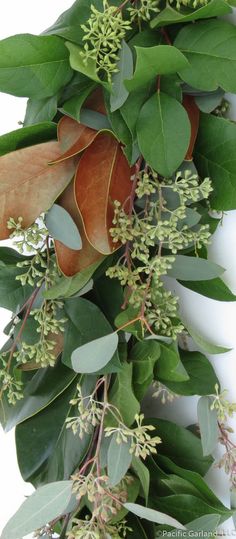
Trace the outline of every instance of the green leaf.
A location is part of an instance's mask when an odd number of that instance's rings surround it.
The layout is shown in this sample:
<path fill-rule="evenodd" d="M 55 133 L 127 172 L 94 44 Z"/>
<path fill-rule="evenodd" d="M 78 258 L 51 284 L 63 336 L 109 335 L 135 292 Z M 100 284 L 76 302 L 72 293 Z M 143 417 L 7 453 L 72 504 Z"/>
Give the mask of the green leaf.
<path fill-rule="evenodd" d="M 119 411 L 122 417 L 125 424 L 129 427 L 134 421 L 135 416 L 140 410 L 140 405 L 134 394 L 132 383 L 133 367 L 132 363 L 124 362 L 119 372 L 118 372 L 114 383 L 109 394 L 109 403 L 116 407 Z M 116 421 L 110 413 L 107 419 L 109 426 L 118 424 Z"/>
<path fill-rule="evenodd" d="M 24 126 L 28 126 L 42 122 L 50 121 L 56 116 L 57 110 L 57 95 L 52 95 L 54 96 L 46 98 L 39 100 L 33 99 L 29 99 L 27 103 L 26 113 L 24 120 Z"/>
<path fill-rule="evenodd" d="M 159 75 L 164 75 L 178 72 L 188 66 L 188 62 L 184 55 L 179 50 L 173 46 L 161 45 L 151 47 L 135 47 L 136 54 L 137 58 L 136 62 L 136 66 L 133 78 L 130 80 L 125 81 L 125 85 L 129 91 L 137 90 L 139 88 L 146 85 L 151 80 Z"/>
<path fill-rule="evenodd" d="M 113 112 L 121 107 L 127 99 L 129 92 L 126 88 L 124 84 L 124 80 L 132 78 L 133 72 L 133 56 L 131 51 L 129 47 L 123 39 L 118 55 L 119 59 L 117 65 L 118 72 L 113 75 L 112 82 L 112 90 L 110 98 L 111 112 Z"/>
<path fill-rule="evenodd" d="M 22 148 L 43 142 L 46 142 L 52 139 L 57 139 L 57 129 L 56 124 L 49 122 L 44 122 L 33 126 L 25 127 L 16 130 L 5 134 L 0 137 L 0 156 L 1 156 L 19 149 Z"/>
<path fill-rule="evenodd" d="M 122 311 L 116 318 L 115 321 L 115 325 L 119 330 L 119 328 L 123 328 L 123 326 L 125 326 L 124 330 L 126 331 L 124 332 L 130 333 L 137 337 L 142 337 L 142 331 L 141 324 L 139 320 L 134 322 L 132 321 L 137 317 L 138 313 L 138 310 L 131 306 L 129 306 L 126 310 Z"/>
<path fill-rule="evenodd" d="M 73 481 L 62 481 L 60 482 L 55 482 L 44 486 L 40 488 L 24 501 L 19 509 L 6 525 L 2 533 L 2 539 L 19 539 L 37 529 L 41 528 L 58 516 L 63 515 L 71 496 Z"/>
<path fill-rule="evenodd" d="M 203 457 L 201 442 L 199 438 L 187 429 L 169 421 L 158 418 L 156 419 L 152 419 L 152 423 L 156 428 L 155 434 L 161 437 L 162 442 L 158 447 L 158 454 L 164 455 L 170 458 L 174 463 L 183 468 L 197 472 L 202 476 L 206 474 L 213 462 L 212 456 Z M 186 446 L 188 449 L 186 452 Z"/>
<path fill-rule="evenodd" d="M 229 13 L 232 11 L 228 3 L 223 0 L 212 0 L 207 4 L 202 6 L 198 9 L 194 9 L 194 10 L 184 7 L 183 11 L 179 10 L 178 11 L 169 5 L 158 14 L 150 23 L 151 28 L 162 27 L 171 24 L 185 23 L 202 19 L 219 16 Z"/>
<path fill-rule="evenodd" d="M 178 101 L 166 94 L 158 92 L 149 99 L 143 106 L 140 113 L 137 126 L 138 141 L 140 149 L 145 159 L 156 171 L 165 176 L 170 176 L 182 162 L 184 158 L 188 148 L 190 137 L 190 124 L 187 113 L 183 107 Z M 175 118 L 175 125 L 173 125 L 173 118 Z"/>
<path fill-rule="evenodd" d="M 116 440 L 117 436 L 116 433 L 112 436 L 108 451 L 108 481 L 110 487 L 115 487 L 123 478 L 127 472 L 131 464 L 132 458 L 130 451 L 130 442 L 122 442 L 118 444 Z"/>
<path fill-rule="evenodd" d="M 4 427 L 6 432 L 18 424 L 35 415 L 48 406 L 61 394 L 67 389 L 77 375 L 58 361 L 53 369 L 49 367 L 45 369 L 39 369 L 25 386 L 23 394 L 24 394 L 24 398 L 17 402 L 15 406 L 11 406 L 5 402 L 4 406 L 5 423 Z"/>
<path fill-rule="evenodd" d="M 149 492 L 150 480 L 150 474 L 148 469 L 139 457 L 133 456 L 132 461 L 132 467 L 135 473 L 140 480 L 142 487 L 145 499 L 146 504 L 147 504 Z"/>
<path fill-rule="evenodd" d="M 224 91 L 221 89 L 219 89 L 214 92 L 206 94 L 208 95 L 204 95 L 196 96 L 195 98 L 195 102 L 202 113 L 209 113 L 216 109 L 221 103 L 224 95 Z"/>
<path fill-rule="evenodd" d="M 201 116 L 199 132 L 194 154 L 194 159 L 198 170 L 201 177 L 209 176 L 211 178 L 213 189 L 210 199 L 211 207 L 221 211 L 235 209 L 236 205 L 236 168 L 235 147 L 236 127 L 235 123 L 223 118 L 218 118 L 212 115 L 202 114 Z"/>
<path fill-rule="evenodd" d="M 146 88 L 141 88 L 130 93 L 126 101 L 119 110 L 121 114 L 132 135 L 134 142 L 136 139 L 136 126 L 140 111 L 143 105 L 148 98 L 150 92 L 151 84 L 144 87 Z"/>
<path fill-rule="evenodd" d="M 92 373 L 102 370 L 112 358 L 117 349 L 118 343 L 118 337 L 117 333 L 112 333 L 107 335 L 91 341 L 81 346 L 74 350 L 71 357 L 72 365 L 73 369 L 77 372 L 82 373 Z"/>
<path fill-rule="evenodd" d="M 217 514 L 212 514 L 210 515 L 204 515 L 192 521 L 185 525 L 188 531 L 189 529 L 190 533 L 186 535 L 188 536 L 186 537 L 191 537 L 193 536 L 193 532 L 200 532 L 198 533 L 203 534 L 205 533 L 206 535 L 213 531 L 217 528 L 220 521 L 220 516 Z"/>
<path fill-rule="evenodd" d="M 72 71 L 69 65 L 68 56 L 68 52 L 63 42 L 59 38 L 51 36 L 37 36 L 29 34 L 19 34 L 0 41 L 0 91 L 20 97 L 26 97 L 38 99 L 46 98 L 55 94 L 69 81 L 72 75 Z"/>
<path fill-rule="evenodd" d="M 82 247 L 82 242 L 80 234 L 77 226 L 70 215 L 61 205 L 53 204 L 51 208 L 46 214 L 45 223 L 50 235 L 52 236 L 54 240 L 58 240 L 71 249 L 76 250 L 80 250 Z"/>
<path fill-rule="evenodd" d="M 107 335 L 113 331 L 111 326 L 99 308 L 94 304 L 84 298 L 76 297 L 76 298 L 65 300 L 65 310 L 68 318 L 68 322 L 65 328 L 64 347 L 62 358 L 63 363 L 72 368 L 71 365 L 71 353 L 77 348 L 94 340 Z M 120 364 L 117 351 L 109 364 L 103 369 L 106 370 L 110 367 L 110 372 L 117 372 L 120 368 Z M 113 343 L 116 339 L 112 338 Z"/>
<path fill-rule="evenodd" d="M 190 66 L 180 71 L 179 73 L 182 79 L 190 85 L 195 88 L 208 91 L 215 90 L 220 87 L 229 92 L 236 92 L 236 73 L 235 69 L 236 61 L 236 30 L 235 26 L 222 20 L 212 20 L 210 21 L 205 21 L 184 27 L 178 34 L 174 44 L 178 48 L 183 52 L 189 61 Z"/>
<path fill-rule="evenodd" d="M 181 285 L 199 294 L 212 299 L 219 301 L 225 301 L 229 302 L 236 301 L 236 297 L 231 291 L 225 283 L 220 278 L 216 278 L 206 281 L 179 281 Z"/>
<path fill-rule="evenodd" d="M 127 485 L 127 501 L 129 502 L 133 502 L 137 499 L 139 492 L 140 486 L 140 482 L 137 478 L 133 477 L 132 482 Z M 124 504 L 120 511 L 109 521 L 111 524 L 115 524 L 124 518 L 128 512 L 128 508 L 127 510 Z"/>
<path fill-rule="evenodd" d="M 89 58 L 85 64 L 83 60 L 83 48 L 70 42 L 66 42 L 65 44 L 70 54 L 70 64 L 72 68 L 76 71 L 85 75 L 90 79 L 96 82 L 102 84 L 106 88 L 110 89 L 110 85 L 106 82 L 101 81 L 98 76 L 96 70 L 96 60 Z"/>
<path fill-rule="evenodd" d="M 181 520 L 185 524 L 193 520 L 202 516 L 211 515 L 216 513 L 216 509 L 211 506 L 204 501 L 197 497 L 192 495 L 186 494 L 178 494 L 174 495 L 159 497 L 154 497 L 152 501 L 159 510 L 168 512 L 172 517 Z M 221 517 L 220 521 L 222 522 L 230 517 L 232 513 L 229 509 L 226 514 L 226 511 Z"/>
<path fill-rule="evenodd" d="M 17 276 L 25 272 L 24 268 L 20 269 L 13 265 L 5 266 L 0 266 L 0 306 L 4 308 L 8 309 L 14 313 L 19 311 L 21 306 L 25 304 L 26 300 L 29 298 L 33 291 L 31 286 L 27 285 L 23 287 L 22 286 L 20 281 L 15 279 Z M 17 262 L 21 261 L 18 258 Z M 1 256 L 1 249 L 0 251 L 0 258 Z"/>
<path fill-rule="evenodd" d="M 74 95 L 69 99 L 63 103 L 62 107 L 59 108 L 60 112 L 73 118 L 78 121 L 80 121 L 80 119 L 81 109 L 84 103 L 87 98 L 96 87 L 96 84 L 88 79 L 88 81 L 83 87 L 82 85 L 79 91 L 79 95 Z"/>
<path fill-rule="evenodd" d="M 161 354 L 155 366 L 155 378 L 159 379 L 160 378 L 164 380 L 171 381 L 180 382 L 185 381 L 189 379 L 189 377 L 182 363 L 177 349 L 173 345 L 169 345 L 162 343 L 160 344 L 161 350 Z"/>
<path fill-rule="evenodd" d="M 229 351 L 230 349 L 228 348 L 213 344 L 209 342 L 201 335 L 187 323 L 184 320 L 184 324 L 188 332 L 197 345 L 205 352 L 209 353 L 210 354 L 220 354 Z"/>
<path fill-rule="evenodd" d="M 194 280 L 202 281 L 210 280 L 221 275 L 225 272 L 225 269 L 211 261 L 207 260 L 197 257 L 193 257 L 181 255 L 176 255 L 174 261 L 170 270 L 168 270 L 168 275 L 174 278 L 179 279 L 185 281 L 185 280 L 189 281 Z"/>
<path fill-rule="evenodd" d="M 133 370 L 133 383 L 134 391 L 136 396 L 140 402 L 143 398 L 154 377 L 153 372 L 156 361 L 159 359 L 161 351 L 160 346 L 158 342 L 154 340 L 147 340 L 145 341 L 137 342 L 133 347 L 130 352 L 130 359 L 132 360 Z"/>
<path fill-rule="evenodd" d="M 198 414 L 198 419 L 200 430 L 203 453 L 204 456 L 212 454 L 218 442 L 219 433 L 218 424 L 217 413 L 215 409 L 211 409 L 212 402 L 212 398 L 206 396 L 202 396 L 198 402 L 198 406 L 197 410 Z"/>
<path fill-rule="evenodd" d="M 81 123 L 89 127 L 98 131 L 105 129 L 111 130 L 111 125 L 108 118 L 105 115 L 95 111 L 84 108 L 81 111 L 80 115 L 80 119 Z"/>
<path fill-rule="evenodd" d="M 85 269 L 80 271 L 79 273 L 72 277 L 66 277 L 62 276 L 55 284 L 47 290 L 45 290 L 43 294 L 46 299 L 56 299 L 60 297 L 64 298 L 68 298 L 72 296 L 84 288 L 84 287 L 89 281 L 103 260 L 99 260 L 99 261 L 92 264 Z"/>
<path fill-rule="evenodd" d="M 160 377 L 157 378 L 172 391 L 180 395 L 207 395 L 214 392 L 215 385 L 220 383 L 209 360 L 204 355 L 199 352 L 180 351 L 181 361 L 189 377 L 189 380 L 180 382 L 176 382 L 165 380 Z"/>
<path fill-rule="evenodd" d="M 184 530 L 185 528 L 182 524 L 168 515 L 155 510 L 144 507 L 138 504 L 130 503 L 125 503 L 124 506 L 127 509 L 137 516 L 159 524 L 164 524 L 172 526 L 176 527 L 175 528 Z"/>

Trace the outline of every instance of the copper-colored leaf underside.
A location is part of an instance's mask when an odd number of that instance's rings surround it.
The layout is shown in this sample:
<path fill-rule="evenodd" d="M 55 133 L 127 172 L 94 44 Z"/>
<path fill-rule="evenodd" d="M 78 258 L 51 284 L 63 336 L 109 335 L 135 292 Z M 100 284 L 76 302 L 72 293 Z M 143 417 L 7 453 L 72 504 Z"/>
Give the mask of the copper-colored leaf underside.
<path fill-rule="evenodd" d="M 184 95 L 183 101 L 183 105 L 188 114 L 191 126 L 191 135 L 189 147 L 185 157 L 185 160 L 192 160 L 192 157 L 196 140 L 198 132 L 199 126 L 200 112 L 196 104 L 193 96 L 188 95 Z"/>
<path fill-rule="evenodd" d="M 68 117 L 64 116 L 60 121 L 58 125 L 58 137 L 60 141 L 62 151 L 60 156 L 56 160 L 52 160 L 51 164 L 55 164 L 72 157 L 80 153 L 89 146 L 96 136 L 97 135 L 97 131 L 81 124 L 74 120 Z"/>
<path fill-rule="evenodd" d="M 75 159 L 71 159 L 53 166 L 49 166 L 48 163 L 57 159 L 61 154 L 61 147 L 59 142 L 53 141 L 48 142 L 29 147 L 12 152 L 5 155 L 0 158 L 0 240 L 8 238 L 11 232 L 7 227 L 7 222 L 11 216 L 16 220 L 19 216 L 23 216 L 23 227 L 29 227 L 41 213 L 50 208 L 55 200 L 68 184 L 74 174 L 76 164 Z"/>
<path fill-rule="evenodd" d="M 56 202 L 69 212 L 79 230 L 82 241 L 82 248 L 80 251 L 71 249 L 67 247 L 62 243 L 58 241 L 55 241 L 55 247 L 58 264 L 63 274 L 69 277 L 74 275 L 80 271 L 86 268 L 101 258 L 102 258 L 101 254 L 96 251 L 87 240 L 80 215 L 74 197 L 74 188 L 72 181 Z"/>
<path fill-rule="evenodd" d="M 115 245 L 110 237 L 109 230 L 112 225 L 112 221 L 114 213 L 114 200 L 119 200 L 123 205 L 128 200 L 132 187 L 130 167 L 117 140 L 111 134 L 103 132 L 99 134 L 82 156 L 79 163 L 75 179 L 75 198 L 82 217 L 86 235 L 90 243 L 95 249 L 103 254 L 108 254 L 115 250 Z"/>

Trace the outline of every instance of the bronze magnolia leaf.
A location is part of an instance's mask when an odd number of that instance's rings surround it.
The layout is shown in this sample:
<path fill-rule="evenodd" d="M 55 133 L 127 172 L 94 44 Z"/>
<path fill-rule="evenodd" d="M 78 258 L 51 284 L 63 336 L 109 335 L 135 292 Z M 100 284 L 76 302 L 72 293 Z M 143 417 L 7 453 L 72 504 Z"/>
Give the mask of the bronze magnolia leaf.
<path fill-rule="evenodd" d="M 66 116 L 65 116 L 59 121 L 58 128 L 58 138 L 61 143 L 62 153 L 57 159 L 53 160 L 52 159 L 50 164 L 55 164 L 72 157 L 80 153 L 88 147 L 92 142 L 97 135 L 97 131 L 86 126 Z"/>
<path fill-rule="evenodd" d="M 75 197 L 83 222 L 86 235 L 91 245 L 98 251 L 103 254 L 109 254 L 115 250 L 118 246 L 113 243 L 109 233 L 111 227 L 114 214 L 114 200 L 120 201 L 122 205 L 127 203 L 132 189 L 131 173 L 131 169 L 119 143 L 114 136 L 106 132 L 98 134 L 90 146 L 83 154 L 80 160 L 75 178 Z"/>
<path fill-rule="evenodd" d="M 188 95 L 184 95 L 183 101 L 183 105 L 185 109 L 188 114 L 191 126 L 191 136 L 188 150 L 185 157 L 185 160 L 192 160 L 192 156 L 197 136 L 199 127 L 200 113 L 199 109 L 196 104 L 194 98 L 194 96 Z"/>
<path fill-rule="evenodd" d="M 58 265 L 64 275 L 69 277 L 74 275 L 92 264 L 102 258 L 102 255 L 94 249 L 88 241 L 85 234 L 82 220 L 77 207 L 74 196 L 74 183 L 72 181 L 58 199 L 57 203 L 63 207 L 71 216 L 78 228 L 82 242 L 82 250 L 72 250 L 59 241 L 55 241 L 55 248 Z"/>

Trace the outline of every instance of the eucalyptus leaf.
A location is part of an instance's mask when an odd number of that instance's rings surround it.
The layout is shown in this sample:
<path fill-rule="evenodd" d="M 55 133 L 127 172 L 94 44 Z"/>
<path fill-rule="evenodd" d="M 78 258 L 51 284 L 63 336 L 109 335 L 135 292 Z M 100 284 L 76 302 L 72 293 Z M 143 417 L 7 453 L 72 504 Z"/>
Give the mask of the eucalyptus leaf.
<path fill-rule="evenodd" d="M 141 518 L 143 518 L 159 524 L 166 524 L 170 526 L 174 526 L 175 528 L 185 530 L 185 527 L 179 522 L 168 515 L 155 510 L 144 507 L 138 504 L 130 503 L 126 503 L 125 502 L 124 507 L 133 513 L 137 516 Z"/>
<path fill-rule="evenodd" d="M 207 396 L 202 396 L 199 400 L 197 409 L 199 426 L 200 428 L 201 440 L 203 449 L 203 453 L 205 456 L 211 454 L 214 450 L 218 442 L 219 433 L 217 413 L 215 409 L 211 409 L 212 403 L 212 398 Z"/>
<path fill-rule="evenodd" d="M 213 279 L 220 276 L 224 273 L 225 269 L 211 261 L 207 260 L 197 257 L 193 257 L 182 255 L 176 255 L 173 263 L 171 269 L 168 270 L 168 275 L 174 278 L 185 281 L 185 280 L 189 281 L 193 280 L 204 281 Z"/>
<path fill-rule="evenodd" d="M 72 68 L 76 71 L 85 75 L 90 79 L 98 83 L 103 84 L 104 87 L 109 89 L 110 85 L 106 82 L 102 82 L 99 78 L 97 74 L 96 67 L 96 60 L 89 58 L 85 64 L 83 60 L 83 48 L 68 41 L 65 44 L 70 54 L 70 64 Z"/>
<path fill-rule="evenodd" d="M 72 365 L 73 369 L 77 372 L 82 373 L 93 373 L 99 371 L 106 366 L 113 356 L 116 351 L 118 344 L 118 337 L 117 333 L 111 333 L 111 334 L 101 337 L 85 344 L 81 346 L 74 350 L 71 357 Z"/>
<path fill-rule="evenodd" d="M 211 343 L 207 340 L 194 329 L 186 322 L 184 322 L 184 324 L 188 332 L 194 341 L 203 351 L 208 353 L 211 354 L 220 354 L 229 351 L 230 349 L 226 347 L 224 347 Z"/>
<path fill-rule="evenodd" d="M 72 76 L 72 71 L 69 65 L 68 51 L 61 40 L 55 36 L 37 36 L 29 34 L 19 34 L 0 41 L 0 91 L 20 97 L 27 97 L 36 99 L 40 99 L 52 96 L 57 93 L 60 88 L 68 82 Z"/>
<path fill-rule="evenodd" d="M 132 459 L 132 455 L 130 452 L 130 441 L 117 443 L 117 435 L 118 434 L 114 433 L 111 439 L 108 451 L 108 482 L 110 487 L 115 487 L 123 478 L 127 472 L 131 464 Z"/>
<path fill-rule="evenodd" d="M 83 107 L 80 113 L 80 119 L 81 123 L 89 127 L 98 131 L 100 130 L 107 129 L 111 129 L 111 125 L 108 119 L 105 115 L 95 111 L 84 108 Z"/>
<path fill-rule="evenodd" d="M 172 73 L 176 73 L 188 66 L 188 62 L 184 55 L 176 48 L 173 46 L 160 45 L 153 47 L 135 47 L 136 55 L 136 65 L 133 78 L 129 81 L 125 81 L 125 85 L 129 91 L 137 90 L 139 88 L 146 85 L 151 80 L 159 75 L 164 75 Z"/>
<path fill-rule="evenodd" d="M 24 126 L 28 126 L 52 120 L 56 116 L 57 110 L 57 95 L 53 95 L 53 96 L 39 100 L 33 99 L 29 99 L 27 103 L 26 113 L 24 120 Z"/>
<path fill-rule="evenodd" d="M 193 537 L 193 532 L 198 532 L 202 534 L 204 533 L 206 534 L 213 531 L 217 528 L 220 521 L 220 516 L 217 514 L 213 514 L 209 515 L 205 515 L 198 518 L 186 524 L 186 528 L 191 532 L 185 536 L 189 537 Z"/>
<path fill-rule="evenodd" d="M 113 74 L 112 83 L 112 89 L 110 98 L 111 112 L 113 112 L 121 107 L 127 99 L 129 92 L 126 88 L 124 83 L 125 79 L 130 79 L 133 74 L 133 56 L 131 51 L 129 47 L 123 39 L 122 42 L 118 55 L 119 58 L 117 64 L 117 68 L 118 72 Z"/>
<path fill-rule="evenodd" d="M 19 539 L 37 529 L 41 528 L 57 517 L 64 514 L 65 511 L 71 496 L 73 483 L 72 481 L 61 481 L 48 484 L 41 487 L 28 498 L 23 503 L 19 509 L 7 524 L 3 530 L 1 537 L 3 539 Z"/>
<path fill-rule="evenodd" d="M 48 289 L 44 291 L 44 295 L 45 299 L 56 299 L 60 297 L 64 298 L 68 298 L 75 295 L 78 292 L 88 283 L 98 267 L 101 264 L 102 260 L 98 260 L 100 261 L 94 263 L 88 267 L 72 277 L 68 277 L 62 276 L 53 286 Z"/>
<path fill-rule="evenodd" d="M 135 415 L 139 413 L 140 409 L 140 405 L 134 393 L 132 380 L 133 378 L 133 363 L 128 363 L 123 363 L 121 368 L 117 375 L 114 383 L 109 394 L 109 400 L 110 404 L 119 409 L 124 422 L 128 426 L 132 425 L 134 421 Z M 113 425 L 117 425 L 117 422 L 113 416 L 110 413 L 107 417 L 107 419 L 109 426 Z"/>
<path fill-rule="evenodd" d="M 174 43 L 176 47 L 180 49 L 189 61 L 190 65 L 179 72 L 182 79 L 190 85 L 199 89 L 209 91 L 215 90 L 220 87 L 229 92 L 236 92 L 236 76 L 235 72 L 236 56 L 236 29 L 234 25 L 222 20 L 211 20 L 197 23 L 197 24 L 185 26 L 178 34 Z"/>
<path fill-rule="evenodd" d="M 229 302 L 236 301 L 236 295 L 234 295 L 225 283 L 220 278 L 211 279 L 206 281 L 179 281 L 181 285 L 199 294 L 212 299 L 219 301 L 225 302 Z"/>
<path fill-rule="evenodd" d="M 82 87 L 80 88 L 79 95 L 74 95 L 64 102 L 62 106 L 59 109 L 62 113 L 67 115 L 73 118 L 78 121 L 80 120 L 81 109 L 84 103 L 87 98 L 96 87 L 96 83 L 93 82 L 88 79 L 88 83 Z"/>
<path fill-rule="evenodd" d="M 210 93 L 207 94 L 209 95 L 196 96 L 195 98 L 195 102 L 202 113 L 209 113 L 215 110 L 221 103 L 224 95 L 224 91 L 220 89 L 214 92 Z"/>
<path fill-rule="evenodd" d="M 177 11 L 170 4 L 165 8 L 152 20 L 150 24 L 151 28 L 160 27 L 172 24 L 185 23 L 202 19 L 224 15 L 232 11 L 228 3 L 224 0 L 211 0 L 208 4 L 201 6 L 197 9 L 192 10 L 192 9 L 188 7 L 181 11 L 181 9 Z"/>
<path fill-rule="evenodd" d="M 150 475 L 148 467 L 143 463 L 141 459 L 133 455 L 132 460 L 132 467 L 135 473 L 138 477 L 140 480 L 142 487 L 146 503 L 147 504 L 149 492 L 150 482 Z"/>
<path fill-rule="evenodd" d="M 170 96 L 159 91 L 149 99 L 143 106 L 140 113 L 137 126 L 138 143 L 143 156 L 154 169 L 161 174 L 168 177 L 175 171 L 182 162 L 187 151 L 190 139 L 190 124 L 187 113 L 181 104 L 176 100 Z M 175 118 L 175 123 L 173 126 L 173 118 Z M 149 128 L 152 124 L 152 129 Z"/>
<path fill-rule="evenodd" d="M 45 222 L 47 228 L 50 234 L 54 240 L 58 240 L 71 249 L 76 250 L 80 250 L 82 247 L 82 242 L 80 234 L 77 226 L 68 212 L 61 206 L 57 204 L 53 204 L 53 205 L 46 215 Z"/>

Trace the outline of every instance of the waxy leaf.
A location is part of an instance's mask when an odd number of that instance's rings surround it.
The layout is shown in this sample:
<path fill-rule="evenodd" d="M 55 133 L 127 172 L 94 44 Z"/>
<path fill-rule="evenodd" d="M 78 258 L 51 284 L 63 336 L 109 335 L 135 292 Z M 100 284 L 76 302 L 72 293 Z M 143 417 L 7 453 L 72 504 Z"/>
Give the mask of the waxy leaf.
<path fill-rule="evenodd" d="M 177 168 L 181 164 L 188 149 L 191 134 L 189 118 L 183 106 L 176 100 L 170 96 L 161 92 L 156 92 L 143 106 L 140 113 L 137 126 L 138 141 L 140 149 L 144 157 L 154 170 L 167 177 L 171 175 Z M 173 124 L 173 118 L 175 118 L 175 122 Z"/>
<path fill-rule="evenodd" d="M 59 241 L 55 241 L 55 246 L 57 262 L 63 274 L 68 277 L 74 276 L 81 271 L 98 262 L 102 259 L 102 255 L 96 251 L 88 241 L 85 234 L 81 218 L 75 202 L 74 193 L 74 186 L 72 181 L 57 200 L 57 203 L 68 212 L 76 226 L 82 242 L 82 248 L 80 251 L 69 248 Z"/>
<path fill-rule="evenodd" d="M 145 498 L 146 503 L 147 503 L 149 491 L 150 481 L 150 476 L 149 469 L 145 465 L 141 459 L 135 456 L 133 456 L 132 461 L 132 467 L 135 473 L 140 480 Z"/>
<path fill-rule="evenodd" d="M 65 46 L 62 40 L 53 36 L 37 36 L 29 34 L 19 34 L 0 41 L 0 91 L 22 97 L 26 97 L 40 99 L 54 95 L 69 81 L 73 73 L 70 67 L 68 51 Z"/>
<path fill-rule="evenodd" d="M 23 227 L 29 227 L 41 213 L 49 209 L 62 190 L 66 187 L 74 173 L 75 169 L 75 161 L 71 159 L 52 167 L 48 165 L 49 162 L 57 159 L 61 153 L 60 143 L 53 141 L 21 149 L 5 155 L 0 158 L 0 220 L 1 224 L 0 233 L 0 239 L 4 239 L 8 238 L 12 231 L 7 228 L 7 222 L 11 216 L 17 221 L 19 216 L 23 216 Z"/>
<path fill-rule="evenodd" d="M 161 45 L 153 47 L 135 47 L 137 57 L 135 70 L 133 78 L 129 81 L 125 81 L 125 85 L 130 92 L 141 87 L 146 86 L 148 82 L 159 75 L 164 75 L 177 72 L 188 66 L 188 62 L 184 55 L 179 50 L 173 46 Z"/>
<path fill-rule="evenodd" d="M 46 215 L 45 222 L 47 228 L 50 234 L 54 240 L 58 240 L 70 249 L 79 250 L 82 248 L 82 242 L 80 234 L 78 229 L 75 223 L 69 213 L 61 206 L 57 204 L 53 204 L 52 208 L 48 211 Z"/>
<path fill-rule="evenodd" d="M 54 96 L 46 98 L 39 100 L 33 99 L 29 99 L 27 103 L 26 113 L 24 120 L 24 126 L 28 126 L 42 122 L 49 121 L 53 119 L 56 115 L 57 111 L 57 95 L 52 95 Z"/>
<path fill-rule="evenodd" d="M 164 524 L 175 527 L 175 528 L 185 530 L 185 527 L 179 522 L 175 519 L 164 513 L 150 509 L 146 507 L 144 507 L 138 504 L 130 503 L 126 503 L 125 502 L 124 507 L 137 516 L 158 524 Z"/>
<path fill-rule="evenodd" d="M 236 63 L 236 30 L 235 26 L 224 21 L 220 20 L 213 20 L 209 21 L 204 21 L 193 25 L 189 25 L 180 30 L 175 41 L 175 46 L 181 50 L 188 59 L 190 66 L 180 71 L 180 77 L 192 87 L 208 91 L 215 90 L 220 87 L 229 92 L 236 93 L 236 73 L 235 69 Z"/>
<path fill-rule="evenodd" d="M 216 278 L 206 281 L 179 281 L 183 286 L 199 294 L 209 298 L 214 299 L 218 301 L 236 301 L 236 297 L 227 286 L 220 278 Z"/>
<path fill-rule="evenodd" d="M 73 369 L 77 372 L 82 373 L 94 373 L 104 368 L 111 359 L 115 352 L 117 348 L 118 344 L 118 337 L 117 333 L 111 333 L 87 343 L 74 350 L 71 357 L 72 365 Z"/>
<path fill-rule="evenodd" d="M 112 437 L 110 443 L 108 451 L 108 475 L 109 479 L 108 481 L 110 487 L 115 487 L 123 478 L 127 472 L 131 464 L 132 459 L 132 455 L 130 452 L 130 441 L 118 443 L 116 442 L 117 434 L 115 433 Z"/>
<path fill-rule="evenodd" d="M 226 119 L 207 114 L 202 114 L 201 116 L 199 132 L 194 155 L 194 159 L 198 170 L 201 177 L 210 176 L 214 189 L 210 196 L 211 207 L 221 211 L 235 209 L 236 205 L 236 163 L 235 150 L 236 124 Z"/>
<path fill-rule="evenodd" d="M 1 537 L 3 539 L 19 539 L 37 529 L 41 528 L 57 517 L 64 514 L 71 497 L 73 482 L 71 481 L 59 481 L 42 486 L 29 497 L 25 500 L 19 509 L 9 521 L 3 530 Z"/>
<path fill-rule="evenodd" d="M 185 157 L 185 160 L 192 160 L 192 156 L 197 136 L 198 133 L 199 123 L 200 112 L 198 107 L 195 102 L 194 97 L 189 95 L 184 95 L 183 101 L 183 105 L 188 114 L 191 126 L 191 135 L 189 147 Z"/>
<path fill-rule="evenodd" d="M 186 524 L 186 528 L 190 533 L 187 532 L 185 536 L 187 537 L 191 537 L 195 533 L 210 535 L 209 531 L 210 532 L 214 531 L 217 528 L 220 521 L 220 515 L 216 514 L 211 514 L 207 515 L 204 515 Z"/>
<path fill-rule="evenodd" d="M 191 257 L 183 255 L 177 255 L 173 264 L 170 270 L 168 270 L 168 275 L 174 278 L 179 279 L 185 281 L 185 280 L 189 281 L 193 280 L 204 281 L 213 279 L 222 275 L 225 271 L 225 269 L 211 261 L 207 260 L 197 257 Z"/>
<path fill-rule="evenodd" d="M 117 246 L 110 237 L 109 230 L 112 226 L 114 211 L 113 201 L 118 200 L 122 204 L 126 202 L 130 195 L 132 186 L 131 177 L 131 169 L 117 140 L 111 135 L 107 133 L 100 133 L 87 150 L 83 154 L 80 160 L 77 171 L 75 181 L 75 198 L 82 217 L 86 235 L 92 246 L 98 251 L 104 254 L 110 254 Z"/>
<path fill-rule="evenodd" d="M 62 276 L 53 286 L 48 289 L 44 291 L 43 296 L 47 299 L 68 298 L 82 291 L 92 280 L 91 278 L 96 270 L 102 262 L 102 259 L 88 266 L 86 269 L 82 270 L 72 277 L 68 277 Z"/>
<path fill-rule="evenodd" d="M 212 454 L 218 442 L 219 433 L 218 424 L 217 412 L 215 409 L 211 409 L 212 402 L 212 398 L 207 396 L 202 396 L 199 400 L 197 409 L 199 426 L 200 430 L 202 447 L 203 449 L 203 455 L 206 456 Z"/>
<path fill-rule="evenodd" d="M 181 10 L 175 10 L 171 5 L 167 5 L 167 7 L 160 12 L 150 23 L 151 28 L 160 27 L 166 26 L 166 25 L 182 23 L 213 17 L 220 16 L 231 12 L 233 10 L 231 8 L 225 0 L 212 0 L 207 4 L 202 6 L 198 9 L 190 10 L 188 7 L 187 11 L 184 5 L 184 12 L 181 12 Z"/>
<path fill-rule="evenodd" d="M 129 93 L 125 86 L 124 81 L 131 78 L 133 74 L 133 56 L 131 51 L 129 47 L 126 42 L 122 39 L 122 45 L 120 50 L 118 54 L 119 58 L 117 65 L 118 72 L 113 74 L 112 85 L 112 90 L 110 98 L 111 112 L 113 112 L 121 107 L 124 103 L 128 97 Z"/>

